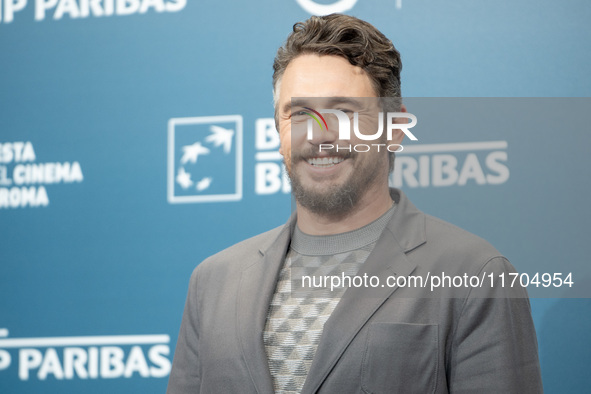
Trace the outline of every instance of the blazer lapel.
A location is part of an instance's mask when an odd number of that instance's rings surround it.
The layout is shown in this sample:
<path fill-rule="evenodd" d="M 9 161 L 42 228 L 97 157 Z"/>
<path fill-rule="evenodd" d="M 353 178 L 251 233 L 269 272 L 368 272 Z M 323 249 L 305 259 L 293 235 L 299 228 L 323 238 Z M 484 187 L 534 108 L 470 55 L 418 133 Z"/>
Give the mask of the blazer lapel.
<path fill-rule="evenodd" d="M 266 323 L 268 308 L 276 286 L 276 281 L 290 243 L 292 231 L 295 225 L 295 214 L 283 228 L 278 236 L 269 240 L 259 251 L 259 256 L 243 270 L 237 294 L 237 331 L 244 359 L 250 375 L 258 393 L 270 393 L 274 390 L 264 346 L 262 334 Z M 354 337 L 386 299 L 395 291 L 396 287 L 362 288 L 348 289 L 325 325 L 320 342 L 302 393 L 313 393 L 317 391 Z M 388 275 L 407 276 L 415 269 L 416 265 L 407 259 L 405 253 L 421 245 L 426 241 L 425 230 L 425 216 L 410 203 L 402 192 L 396 189 L 391 189 L 392 197 L 398 204 L 393 216 L 359 274 L 377 275 L 382 283 Z"/>
<path fill-rule="evenodd" d="M 244 360 L 256 389 L 258 393 L 272 393 L 274 390 L 263 341 L 263 332 L 270 302 L 275 290 L 278 274 L 282 266 L 291 238 L 291 231 L 295 222 L 295 215 L 290 220 L 282 229 L 277 237 L 272 239 L 259 250 L 259 255 L 255 261 L 243 270 L 237 294 L 237 330 Z"/>
<path fill-rule="evenodd" d="M 315 393 L 319 388 L 352 340 L 380 306 L 398 288 L 385 286 L 376 288 L 354 287 L 347 289 L 331 316 L 325 324 L 321 338 L 302 393 Z M 407 200 L 402 192 L 392 188 L 392 196 L 398 204 L 392 218 L 360 271 L 358 275 L 368 274 L 378 276 L 381 283 L 385 283 L 387 277 L 391 275 L 400 276 L 407 276 L 416 268 L 416 264 L 409 261 L 404 253 L 417 247 L 425 242 L 425 218 L 423 213 L 419 211 Z"/>

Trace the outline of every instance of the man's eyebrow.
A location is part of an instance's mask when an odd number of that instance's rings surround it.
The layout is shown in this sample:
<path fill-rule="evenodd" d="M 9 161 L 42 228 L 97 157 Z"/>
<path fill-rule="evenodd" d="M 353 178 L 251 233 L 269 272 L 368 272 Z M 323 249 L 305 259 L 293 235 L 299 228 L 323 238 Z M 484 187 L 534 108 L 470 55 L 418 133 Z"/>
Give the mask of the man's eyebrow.
<path fill-rule="evenodd" d="M 360 101 L 355 98 L 349 97 L 327 97 L 323 99 L 328 99 L 328 101 L 325 105 L 329 108 L 339 105 L 346 104 L 350 104 L 358 107 L 361 104 Z M 282 113 L 287 113 L 291 111 L 292 107 L 301 106 L 314 106 L 314 99 L 322 99 L 320 98 L 312 98 L 310 99 L 293 99 L 285 104 L 282 109 Z"/>
<path fill-rule="evenodd" d="M 305 106 L 310 104 L 305 102 L 307 101 L 305 100 L 295 98 L 297 99 L 292 99 L 291 101 L 286 103 L 283 107 L 283 111 L 282 113 L 290 112 L 292 108 L 293 105 L 294 107 L 301 106 Z"/>
<path fill-rule="evenodd" d="M 291 112 L 292 103 L 290 102 L 288 102 L 283 106 L 281 114 L 282 112 L 282 114 L 286 113 Z"/>
<path fill-rule="evenodd" d="M 355 106 L 359 106 L 360 105 L 360 101 L 355 98 L 347 97 L 333 97 L 335 98 L 331 98 L 328 102 L 328 107 L 333 107 L 340 104 L 350 104 Z"/>

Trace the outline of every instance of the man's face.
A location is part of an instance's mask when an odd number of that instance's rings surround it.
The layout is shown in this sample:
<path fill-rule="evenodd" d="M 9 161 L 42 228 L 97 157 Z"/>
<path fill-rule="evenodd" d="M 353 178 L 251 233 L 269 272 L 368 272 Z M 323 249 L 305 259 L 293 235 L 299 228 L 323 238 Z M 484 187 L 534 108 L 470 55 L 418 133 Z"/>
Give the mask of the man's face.
<path fill-rule="evenodd" d="M 280 82 L 278 106 L 279 130 L 281 142 L 281 151 L 291 181 L 294 194 L 298 203 L 316 213 L 334 216 L 346 214 L 364 195 L 373 191 L 378 184 L 387 184 L 388 168 L 388 155 L 385 149 L 362 152 L 319 149 L 320 144 L 330 144 L 341 147 L 348 147 L 360 143 L 384 143 L 388 141 L 361 141 L 352 134 L 351 140 L 339 140 L 338 123 L 335 115 L 324 115 L 329 129 L 321 131 L 316 123 L 314 129 L 313 138 L 308 141 L 306 129 L 307 119 L 302 113 L 302 108 L 292 102 L 292 98 L 318 98 L 304 101 L 304 106 L 312 106 L 314 110 L 330 108 L 349 112 L 353 121 L 353 112 L 359 112 L 359 122 L 360 130 L 377 131 L 379 107 L 368 108 L 373 103 L 377 104 L 377 100 L 370 99 L 347 102 L 347 100 L 335 101 L 339 98 L 377 97 L 370 79 L 361 68 L 351 65 L 346 59 L 335 56 L 320 56 L 311 54 L 298 56 L 287 67 Z"/>

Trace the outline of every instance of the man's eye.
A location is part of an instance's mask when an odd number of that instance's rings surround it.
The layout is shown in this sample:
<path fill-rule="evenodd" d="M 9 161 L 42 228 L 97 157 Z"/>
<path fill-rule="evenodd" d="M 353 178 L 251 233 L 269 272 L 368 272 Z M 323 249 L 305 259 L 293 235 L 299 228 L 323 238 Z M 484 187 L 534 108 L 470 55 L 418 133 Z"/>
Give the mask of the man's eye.
<path fill-rule="evenodd" d="M 307 112 L 305 111 L 297 111 L 292 113 L 292 117 L 303 116 L 307 115 Z"/>

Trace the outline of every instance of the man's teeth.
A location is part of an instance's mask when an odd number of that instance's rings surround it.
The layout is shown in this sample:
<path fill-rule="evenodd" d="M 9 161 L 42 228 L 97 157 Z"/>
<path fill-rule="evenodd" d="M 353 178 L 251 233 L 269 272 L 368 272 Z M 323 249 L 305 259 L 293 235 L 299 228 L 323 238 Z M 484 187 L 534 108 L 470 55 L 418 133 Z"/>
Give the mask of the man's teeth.
<path fill-rule="evenodd" d="M 327 167 L 332 166 L 341 162 L 345 160 L 344 159 L 340 157 L 324 157 L 322 158 L 312 158 L 307 160 L 308 163 L 314 166 Z"/>

